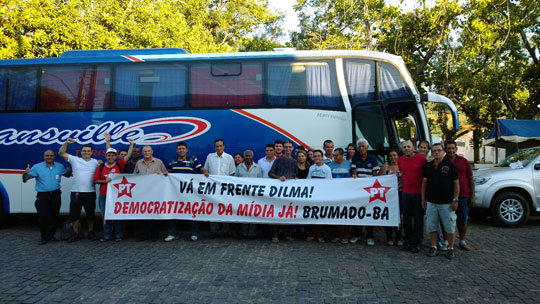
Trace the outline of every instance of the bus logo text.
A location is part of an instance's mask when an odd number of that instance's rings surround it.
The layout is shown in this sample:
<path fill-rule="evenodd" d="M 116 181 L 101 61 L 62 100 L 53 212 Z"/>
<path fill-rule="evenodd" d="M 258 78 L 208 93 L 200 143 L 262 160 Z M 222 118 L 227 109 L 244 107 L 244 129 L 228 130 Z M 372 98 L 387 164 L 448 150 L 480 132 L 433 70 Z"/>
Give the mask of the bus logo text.
<path fill-rule="evenodd" d="M 115 122 L 111 121 L 106 121 L 98 125 L 89 125 L 83 130 L 60 130 L 57 128 L 50 128 L 44 131 L 36 129 L 32 130 L 17 130 L 12 128 L 6 129 L 0 131 L 0 144 L 8 145 L 17 144 L 24 144 L 28 145 L 41 144 L 45 145 L 56 144 L 62 144 L 69 138 L 76 140 L 80 144 L 99 144 L 104 142 L 103 134 L 108 133 L 111 135 L 111 144 L 116 143 L 121 143 L 128 144 L 128 138 L 134 139 L 137 144 L 154 145 L 168 144 L 182 140 L 187 140 L 203 134 L 209 130 L 211 126 L 210 122 L 200 118 L 190 117 L 167 117 L 162 118 L 147 120 L 130 124 L 126 121 Z M 146 134 L 143 130 L 148 127 L 175 125 L 175 124 L 188 125 L 194 127 L 190 131 L 175 135 L 164 132 L 154 132 Z"/>

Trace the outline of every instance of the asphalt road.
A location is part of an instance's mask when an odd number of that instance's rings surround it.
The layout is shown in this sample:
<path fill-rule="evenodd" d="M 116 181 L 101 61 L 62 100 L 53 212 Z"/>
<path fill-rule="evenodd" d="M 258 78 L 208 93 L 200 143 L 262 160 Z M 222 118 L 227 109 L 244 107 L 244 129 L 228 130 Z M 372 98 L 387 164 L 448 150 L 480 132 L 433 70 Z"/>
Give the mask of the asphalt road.
<path fill-rule="evenodd" d="M 466 252 L 458 249 L 454 261 L 440 255 L 431 259 L 424 253 L 399 252 L 398 247 L 385 244 L 384 231 L 379 228 L 375 230 L 376 246 L 368 247 L 364 242 L 356 244 L 317 243 L 300 240 L 289 242 L 271 243 L 269 238 L 259 238 L 255 240 L 227 239 L 208 239 L 206 230 L 198 242 L 188 242 L 186 233 L 181 240 L 172 243 L 128 240 L 119 243 L 82 240 L 74 243 L 54 242 L 40 246 L 36 217 L 26 216 L 12 220 L 11 224 L 0 230 L 0 303 L 7 303 L 309 303 L 538 303 L 540 299 L 540 218 L 534 217 L 523 227 L 516 229 L 498 228 L 485 219 L 471 219 L 469 242 L 474 251 Z M 167 233 L 163 228 L 162 237 Z"/>

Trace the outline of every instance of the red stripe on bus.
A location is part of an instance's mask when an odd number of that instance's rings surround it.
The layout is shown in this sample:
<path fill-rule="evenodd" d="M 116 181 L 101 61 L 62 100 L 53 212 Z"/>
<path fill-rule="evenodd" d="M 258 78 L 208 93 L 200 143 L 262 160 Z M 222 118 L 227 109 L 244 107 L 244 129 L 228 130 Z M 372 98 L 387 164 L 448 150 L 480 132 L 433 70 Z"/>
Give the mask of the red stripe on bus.
<path fill-rule="evenodd" d="M 24 170 L 0 170 L 0 174 L 23 174 L 24 172 Z"/>
<path fill-rule="evenodd" d="M 231 111 L 233 111 L 257 121 L 281 133 L 291 139 L 298 144 L 303 146 L 308 150 L 312 149 L 306 144 L 297 138 L 293 135 L 276 125 L 270 122 L 252 114 L 243 110 L 239 109 L 235 109 Z"/>
<path fill-rule="evenodd" d="M 121 57 L 123 57 L 130 60 L 134 62 L 144 62 L 144 60 L 139 59 L 133 56 L 128 55 L 124 55 Z"/>

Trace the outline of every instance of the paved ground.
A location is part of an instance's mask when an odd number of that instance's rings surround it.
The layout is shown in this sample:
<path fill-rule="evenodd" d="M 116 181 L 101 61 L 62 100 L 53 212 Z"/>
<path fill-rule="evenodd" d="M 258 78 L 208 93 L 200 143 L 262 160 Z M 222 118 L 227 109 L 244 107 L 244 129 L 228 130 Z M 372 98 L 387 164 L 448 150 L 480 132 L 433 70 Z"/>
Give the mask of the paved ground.
<path fill-rule="evenodd" d="M 0 230 L 0 303 L 64 303 L 68 302 L 91 303 L 348 303 L 434 303 L 538 303 L 540 296 L 540 218 L 532 218 L 525 227 L 517 229 L 505 229 L 492 226 L 488 220 L 472 219 L 469 243 L 476 250 L 469 252 L 458 251 L 455 260 L 449 261 L 443 256 L 428 258 L 424 253 L 415 254 L 399 251 L 397 247 L 384 244 L 383 230 L 376 230 L 377 244 L 374 248 L 363 244 L 347 245 L 327 243 L 323 244 L 301 241 L 273 243 L 265 239 L 249 240 L 227 239 L 209 240 L 205 238 L 197 242 L 179 241 L 170 243 L 125 241 L 120 243 L 102 243 L 83 240 L 75 243 L 53 242 L 43 246 L 38 245 L 39 237 L 38 225 L 11 225 Z"/>

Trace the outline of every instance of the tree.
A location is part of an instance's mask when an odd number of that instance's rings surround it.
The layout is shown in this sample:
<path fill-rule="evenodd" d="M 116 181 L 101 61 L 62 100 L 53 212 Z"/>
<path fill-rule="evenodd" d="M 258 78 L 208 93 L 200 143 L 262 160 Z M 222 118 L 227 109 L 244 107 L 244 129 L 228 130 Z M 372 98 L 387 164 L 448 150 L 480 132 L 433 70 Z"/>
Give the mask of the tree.
<path fill-rule="evenodd" d="M 496 118 L 501 117 L 525 119 L 538 118 L 540 98 L 540 65 L 537 57 L 540 52 L 540 7 L 535 0 L 469 0 L 465 1 L 439 0 L 427 4 L 425 0 L 419 0 L 415 9 L 405 12 L 376 0 L 355 1 L 297 0 L 296 9 L 299 13 L 301 30 L 293 35 L 293 46 L 304 49 L 330 49 L 334 48 L 357 49 L 369 49 L 389 52 L 402 56 L 420 92 L 426 89 L 448 96 L 455 102 L 461 112 L 466 114 L 469 123 L 456 133 L 448 129 L 445 115 L 441 113 L 435 121 L 445 138 L 455 138 L 475 129 L 474 136 L 484 136 L 485 130 L 491 128 Z M 480 138 L 474 138 L 478 150 Z"/>
<path fill-rule="evenodd" d="M 281 34 L 280 26 L 281 18 L 270 11 L 266 0 L 188 0 L 182 1 L 166 0 L 5 0 L 0 0 L 0 14 L 2 22 L 2 31 L 0 31 L 0 59 L 19 58 L 46 57 L 57 56 L 66 50 L 79 49 L 146 48 L 157 47 L 179 47 L 195 53 L 236 51 L 247 49 L 268 48 L 272 40 Z"/>
<path fill-rule="evenodd" d="M 538 5 L 530 1 L 512 1 L 472 0 L 466 3 L 465 14 L 462 18 L 459 35 L 446 41 L 439 56 L 439 60 L 433 72 L 434 87 L 457 102 L 459 109 L 465 113 L 477 131 L 473 136 L 485 136 L 483 128 L 490 129 L 497 118 L 504 117 L 514 119 L 533 119 L 538 117 L 540 98 L 538 94 L 540 86 L 539 72 L 540 68 L 536 54 L 539 50 L 538 37 L 540 14 Z M 473 138 L 475 153 L 480 148 L 481 142 L 480 138 Z M 477 152 L 474 161 L 478 161 Z"/>

